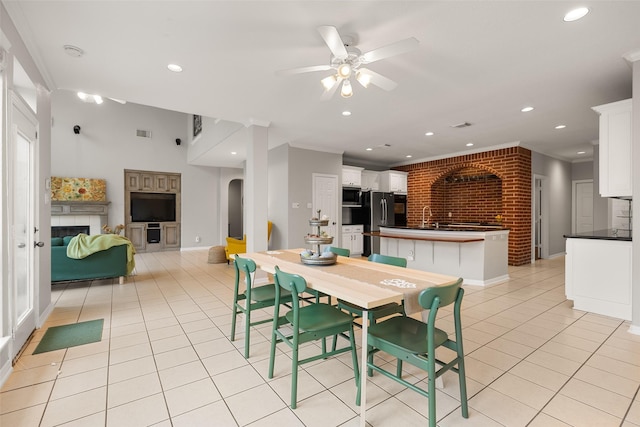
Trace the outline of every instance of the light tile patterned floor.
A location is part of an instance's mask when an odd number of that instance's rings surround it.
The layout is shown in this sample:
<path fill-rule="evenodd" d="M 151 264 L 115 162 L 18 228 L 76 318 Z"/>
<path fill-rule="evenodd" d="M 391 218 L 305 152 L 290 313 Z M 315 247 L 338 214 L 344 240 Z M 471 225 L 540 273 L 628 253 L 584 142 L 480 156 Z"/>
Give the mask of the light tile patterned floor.
<path fill-rule="evenodd" d="M 242 358 L 243 336 L 229 342 L 234 268 L 225 264 L 207 264 L 207 250 L 197 251 L 138 254 L 136 275 L 122 285 L 112 280 L 53 285 L 54 312 L 23 354 L 0 393 L 0 426 L 9 426 L 309 426 L 357 426 L 359 421 L 349 355 L 305 365 L 299 377 L 299 408 L 289 409 L 290 359 L 287 352 L 279 349 L 274 380 L 267 380 L 269 323 L 253 330 L 250 360 Z M 470 412 L 468 421 L 461 417 L 456 375 L 446 375 L 444 387 L 436 392 L 439 426 L 575 426 L 640 426 L 640 337 L 627 332 L 628 322 L 573 310 L 564 297 L 564 258 L 559 258 L 521 267 L 510 267 L 510 281 L 490 287 L 466 287 L 463 316 Z M 369 380 L 367 422 L 373 426 L 427 426 L 427 399 L 377 374 Z M 47 327 L 104 317 L 105 323 L 102 342 L 36 355 L 31 355 Z M 407 365 L 404 377 L 424 385 L 425 374 Z M 439 322 L 451 331 L 451 312 L 443 312 Z"/>

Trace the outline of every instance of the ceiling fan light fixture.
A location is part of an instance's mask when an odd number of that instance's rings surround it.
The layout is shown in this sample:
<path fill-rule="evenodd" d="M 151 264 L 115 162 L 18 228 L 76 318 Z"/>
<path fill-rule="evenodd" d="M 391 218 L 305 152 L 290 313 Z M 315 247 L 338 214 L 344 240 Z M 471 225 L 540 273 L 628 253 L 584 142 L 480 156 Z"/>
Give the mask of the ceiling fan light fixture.
<path fill-rule="evenodd" d="M 334 86 L 337 82 L 337 76 L 335 75 L 331 75 L 321 80 L 321 82 L 323 86 L 327 91 L 333 88 Z"/>
<path fill-rule="evenodd" d="M 369 87 L 368 86 L 371 82 L 371 75 L 368 74 L 361 71 L 356 72 L 356 80 L 365 88 Z"/>
<path fill-rule="evenodd" d="M 341 90 L 341 96 L 345 98 L 350 98 L 353 94 L 353 92 L 352 87 L 349 80 L 344 80 Z"/>
<path fill-rule="evenodd" d="M 350 77 L 352 70 L 352 66 L 348 63 L 344 63 L 337 67 L 338 76 L 344 79 L 346 79 Z"/>

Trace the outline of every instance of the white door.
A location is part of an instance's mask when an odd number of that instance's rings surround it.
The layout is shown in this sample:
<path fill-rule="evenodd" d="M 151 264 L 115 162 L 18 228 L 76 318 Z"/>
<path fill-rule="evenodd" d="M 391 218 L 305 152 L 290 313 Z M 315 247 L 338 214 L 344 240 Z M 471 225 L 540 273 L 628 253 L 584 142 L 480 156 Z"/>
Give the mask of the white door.
<path fill-rule="evenodd" d="M 37 121 L 30 109 L 19 98 L 12 94 L 12 102 L 9 121 L 11 128 L 8 149 L 8 194 L 8 208 L 10 230 L 8 246 L 9 266 L 9 308 L 12 332 L 12 358 L 17 354 L 36 326 L 35 297 L 34 230 L 35 219 L 34 186 L 35 147 L 37 135 Z"/>
<path fill-rule="evenodd" d="M 334 236 L 334 245 L 337 245 L 338 233 L 337 227 L 338 221 L 339 192 L 338 179 L 338 175 L 332 175 L 318 174 L 314 173 L 312 176 L 313 181 L 312 198 L 313 202 L 312 211 L 312 216 L 315 216 L 317 210 L 321 210 L 320 216 L 327 215 L 329 219 L 329 225 L 321 230 L 324 231 L 330 236 Z"/>
<path fill-rule="evenodd" d="M 588 182 L 576 182 L 575 185 L 575 229 L 576 233 L 593 232 L 593 181 Z"/>

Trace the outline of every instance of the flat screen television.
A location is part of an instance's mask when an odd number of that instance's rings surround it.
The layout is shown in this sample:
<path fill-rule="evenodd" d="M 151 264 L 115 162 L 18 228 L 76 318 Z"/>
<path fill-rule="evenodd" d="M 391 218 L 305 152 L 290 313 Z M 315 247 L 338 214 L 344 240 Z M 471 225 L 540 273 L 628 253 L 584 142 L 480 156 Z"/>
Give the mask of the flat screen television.
<path fill-rule="evenodd" d="M 176 194 L 158 193 L 130 192 L 130 198 L 131 218 L 132 222 L 174 222 L 176 219 Z"/>

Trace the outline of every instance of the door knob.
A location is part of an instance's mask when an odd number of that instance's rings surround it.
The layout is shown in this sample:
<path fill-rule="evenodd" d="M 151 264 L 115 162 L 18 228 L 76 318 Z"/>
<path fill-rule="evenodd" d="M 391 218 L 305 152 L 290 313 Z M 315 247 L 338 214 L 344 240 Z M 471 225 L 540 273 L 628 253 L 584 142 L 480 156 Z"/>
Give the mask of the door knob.
<path fill-rule="evenodd" d="M 34 247 L 42 247 L 44 246 L 44 242 L 40 241 L 41 242 L 34 242 Z"/>
<path fill-rule="evenodd" d="M 18 248 L 22 248 L 26 247 L 26 244 L 22 243 L 20 243 L 19 245 L 18 243 Z"/>

